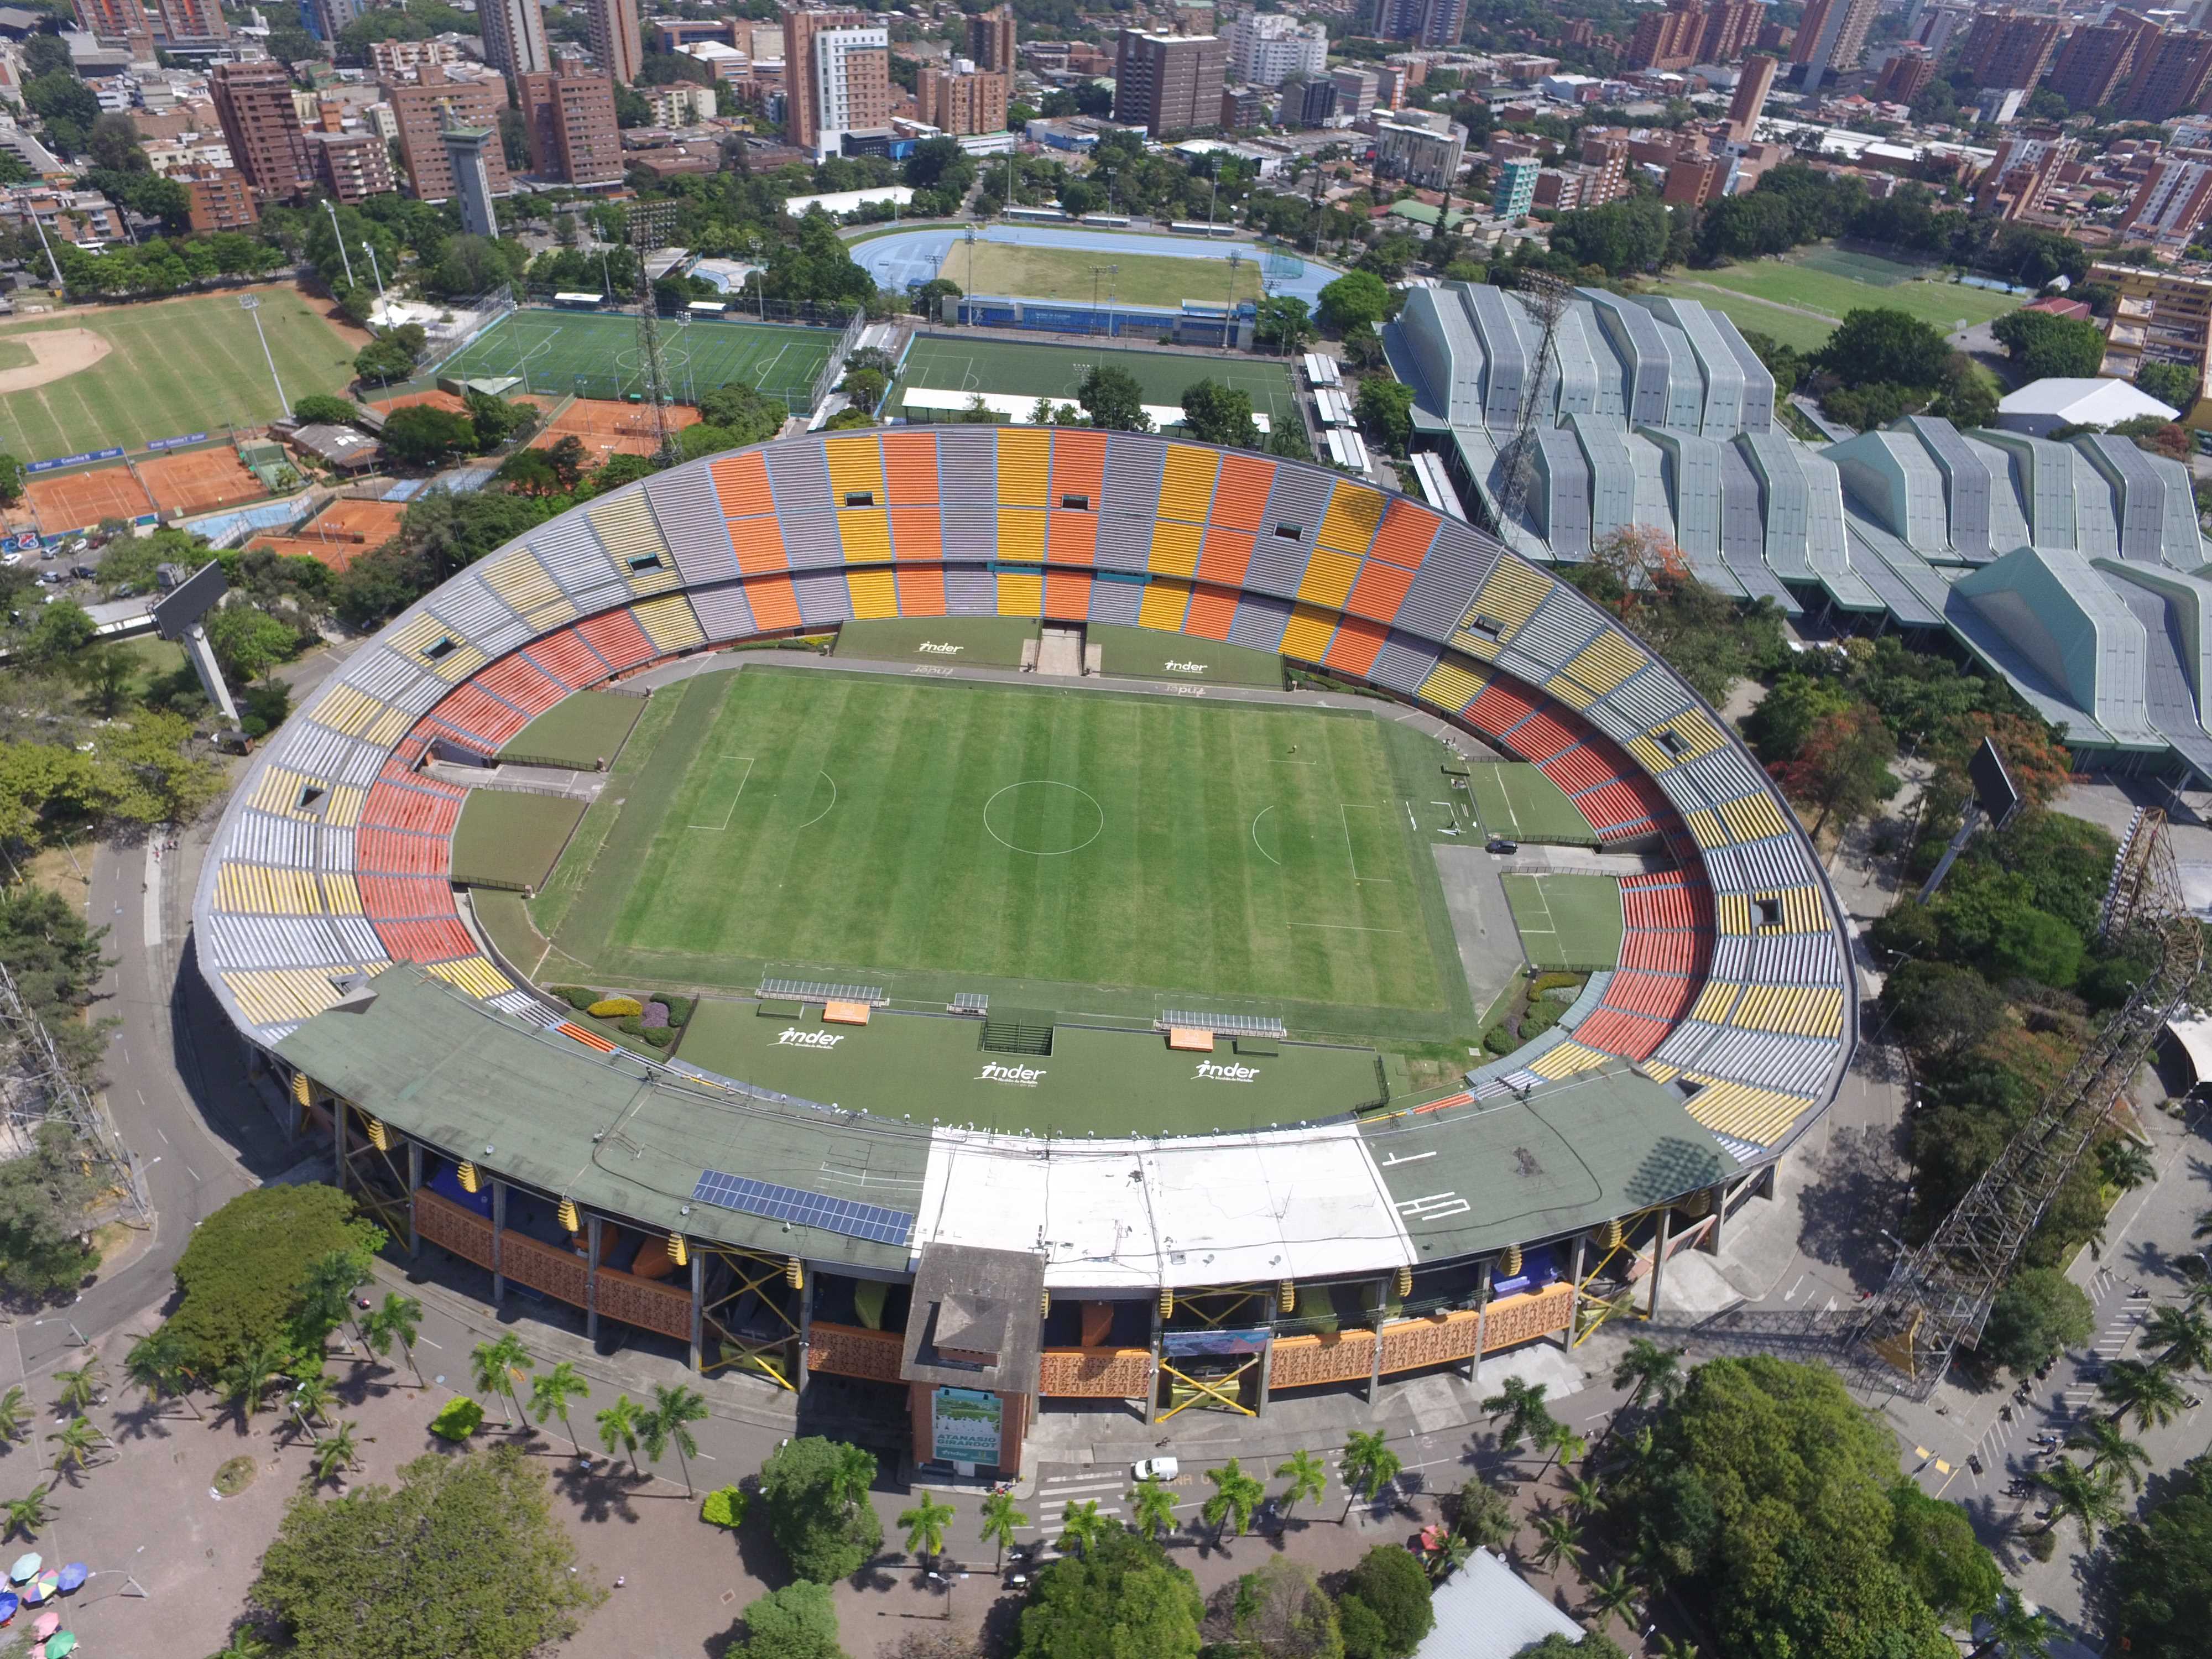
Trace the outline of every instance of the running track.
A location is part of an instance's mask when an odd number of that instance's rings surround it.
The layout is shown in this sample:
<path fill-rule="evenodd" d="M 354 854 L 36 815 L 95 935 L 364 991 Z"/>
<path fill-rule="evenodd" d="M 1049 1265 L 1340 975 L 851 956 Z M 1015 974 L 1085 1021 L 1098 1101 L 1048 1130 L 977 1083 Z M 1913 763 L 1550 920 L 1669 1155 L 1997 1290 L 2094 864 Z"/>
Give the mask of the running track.
<path fill-rule="evenodd" d="M 1247 240 L 1206 240 L 1166 234 L 1091 231 L 1052 225 L 994 224 L 980 228 L 979 240 L 999 243 L 1072 247 L 1111 252 L 1225 260 L 1233 251 L 1251 260 L 1268 252 Z M 941 227 L 895 234 L 849 245 L 852 256 L 883 289 L 895 292 L 933 278 L 951 244 L 964 238 L 964 229 Z M 1267 278 L 1270 293 L 1315 301 L 1321 288 L 1342 273 L 1305 258 L 1304 274 L 1296 278 Z"/>

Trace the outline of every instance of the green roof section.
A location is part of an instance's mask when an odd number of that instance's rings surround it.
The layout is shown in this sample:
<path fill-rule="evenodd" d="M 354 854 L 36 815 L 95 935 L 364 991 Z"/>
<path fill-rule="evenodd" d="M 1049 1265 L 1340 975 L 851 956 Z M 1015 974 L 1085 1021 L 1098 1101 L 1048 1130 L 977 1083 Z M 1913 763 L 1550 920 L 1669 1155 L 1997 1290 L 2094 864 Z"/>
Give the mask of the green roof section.
<path fill-rule="evenodd" d="M 1732 1178 L 1741 1167 L 1715 1137 L 1690 1117 L 1678 1094 L 1620 1062 L 1523 1093 L 1502 1093 L 1441 1109 L 1374 1115 L 1362 1125 L 1364 1141 L 1422 1261 L 1437 1261 L 1569 1234 Z"/>
<path fill-rule="evenodd" d="M 623 1051 L 605 1055 L 553 1030 L 527 1024 L 482 1005 L 414 964 L 398 963 L 374 978 L 374 997 L 358 1009 L 335 1007 L 302 1024 L 276 1046 L 277 1054 L 316 1081 L 400 1132 L 476 1161 L 487 1173 L 619 1216 L 721 1243 L 877 1271 L 905 1272 L 908 1249 L 693 1201 L 694 1188 L 708 1169 L 908 1213 L 918 1209 L 930 1141 L 928 1127 L 684 1081 Z"/>

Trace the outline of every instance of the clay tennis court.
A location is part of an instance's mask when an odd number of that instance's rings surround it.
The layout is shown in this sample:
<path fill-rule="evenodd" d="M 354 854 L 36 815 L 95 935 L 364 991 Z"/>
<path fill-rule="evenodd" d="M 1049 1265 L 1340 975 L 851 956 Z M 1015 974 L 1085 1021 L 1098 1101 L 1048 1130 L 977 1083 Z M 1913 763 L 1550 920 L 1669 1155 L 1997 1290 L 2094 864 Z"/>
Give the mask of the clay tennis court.
<path fill-rule="evenodd" d="M 189 515 L 262 499 L 270 493 L 258 479 L 243 466 L 234 450 L 226 446 L 192 452 L 170 454 L 137 462 L 137 471 L 159 511 Z"/>
<path fill-rule="evenodd" d="M 51 536 L 93 526 L 107 518 L 133 519 L 158 510 L 129 467 L 119 464 L 52 477 L 40 477 L 25 481 L 25 502 L 35 514 L 43 532 Z"/>
<path fill-rule="evenodd" d="M 343 572 L 355 559 L 397 535 L 405 507 L 400 502 L 340 500 L 290 536 L 256 536 L 248 544 L 249 549 L 267 549 L 281 556 L 310 556 L 337 572 Z"/>
<path fill-rule="evenodd" d="M 578 437 L 595 465 L 613 454 L 651 455 L 656 446 L 653 410 L 624 401 L 575 398 L 532 440 L 531 447 L 549 447 L 570 434 Z M 677 431 L 698 422 L 702 417 L 695 407 L 678 404 L 665 409 L 668 427 Z"/>

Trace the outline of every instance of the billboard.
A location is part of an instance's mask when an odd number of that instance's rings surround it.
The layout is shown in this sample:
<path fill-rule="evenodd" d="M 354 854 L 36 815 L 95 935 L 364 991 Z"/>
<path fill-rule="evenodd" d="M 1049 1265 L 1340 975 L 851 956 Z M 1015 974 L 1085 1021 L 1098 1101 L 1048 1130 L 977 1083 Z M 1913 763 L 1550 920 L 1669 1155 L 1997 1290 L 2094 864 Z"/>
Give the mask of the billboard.
<path fill-rule="evenodd" d="M 933 1455 L 939 1460 L 996 1466 L 1000 1462 L 1003 1403 L 995 1393 L 941 1385 L 934 1390 L 932 1410 Z"/>
<path fill-rule="evenodd" d="M 1243 1329 L 1211 1329 L 1162 1333 L 1162 1353 L 1167 1357 L 1230 1356 L 1257 1354 L 1264 1351 L 1272 1334 L 1267 1327 Z"/>
<path fill-rule="evenodd" d="M 190 628 L 218 603 L 228 588 L 220 562 L 211 561 L 160 599 L 150 611 L 157 633 L 162 639 L 173 641 L 183 638 Z"/>
<path fill-rule="evenodd" d="M 1996 828 L 2002 829 L 2022 799 L 2010 777 L 2001 754 L 1990 738 L 1985 737 L 1969 762 L 1968 771 L 1977 805 Z"/>

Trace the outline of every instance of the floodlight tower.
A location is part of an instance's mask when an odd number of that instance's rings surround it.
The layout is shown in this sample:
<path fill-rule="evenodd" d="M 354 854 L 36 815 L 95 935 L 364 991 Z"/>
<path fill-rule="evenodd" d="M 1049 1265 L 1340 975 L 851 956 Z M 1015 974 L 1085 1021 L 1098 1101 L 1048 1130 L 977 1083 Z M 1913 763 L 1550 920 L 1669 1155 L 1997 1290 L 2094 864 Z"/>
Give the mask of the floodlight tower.
<path fill-rule="evenodd" d="M 1538 432 L 1543 423 L 1542 394 L 1544 371 L 1553 356 L 1558 323 L 1572 296 L 1570 285 L 1543 273 L 1522 273 L 1514 293 L 1540 325 L 1541 335 L 1523 391 L 1516 434 L 1500 453 L 1497 497 L 1500 533 L 1519 514 L 1533 476 Z"/>
<path fill-rule="evenodd" d="M 629 239 L 638 257 L 637 346 L 644 400 L 651 407 L 657 460 L 665 466 L 677 458 L 675 435 L 667 420 L 667 406 L 671 398 L 659 334 L 656 300 L 647 267 L 647 253 L 672 222 L 673 204 L 668 204 L 672 211 L 665 216 L 632 210 L 628 221 Z"/>
<path fill-rule="evenodd" d="M 228 590 L 228 583 L 219 562 L 211 562 L 186 577 L 179 566 L 161 566 L 160 577 L 167 592 L 152 606 L 151 616 L 159 637 L 182 644 L 210 703 L 236 731 L 240 726 L 240 718 L 203 623 L 204 615 L 216 607 Z"/>

